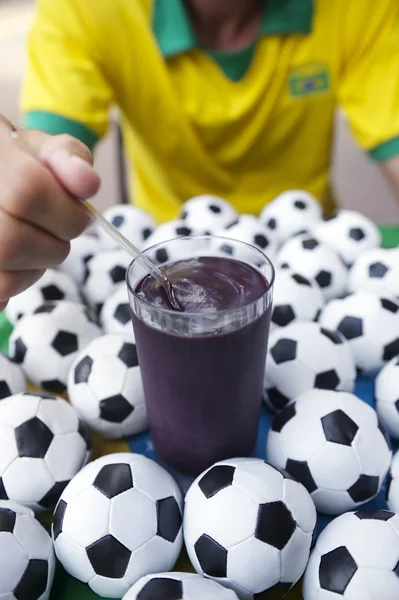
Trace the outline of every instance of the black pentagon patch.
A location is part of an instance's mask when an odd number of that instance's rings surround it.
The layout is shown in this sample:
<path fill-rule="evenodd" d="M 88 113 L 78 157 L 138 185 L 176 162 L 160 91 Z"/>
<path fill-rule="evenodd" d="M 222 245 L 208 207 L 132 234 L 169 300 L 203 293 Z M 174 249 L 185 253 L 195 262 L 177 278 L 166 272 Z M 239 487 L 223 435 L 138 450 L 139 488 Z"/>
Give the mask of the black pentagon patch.
<path fill-rule="evenodd" d="M 399 305 L 396 303 L 390 300 L 385 298 L 381 298 L 381 304 L 384 309 L 389 311 L 393 313 L 397 313 L 399 310 Z"/>
<path fill-rule="evenodd" d="M 212 538 L 204 533 L 193 546 L 198 560 L 202 570 L 205 574 L 211 577 L 224 578 L 227 576 L 227 550 L 219 544 Z"/>
<path fill-rule="evenodd" d="M 378 493 L 379 477 L 375 476 L 370 476 L 361 474 L 357 481 L 348 491 L 349 494 L 353 501 L 357 503 L 364 502 L 373 497 Z"/>
<path fill-rule="evenodd" d="M 67 332 L 63 331 L 59 331 L 53 341 L 51 345 L 60 355 L 64 357 L 72 354 L 78 351 L 78 340 L 77 335 Z"/>
<path fill-rule="evenodd" d="M 385 276 L 389 269 L 382 263 L 380 262 L 370 264 L 368 269 L 369 277 L 372 278 L 382 278 Z"/>
<path fill-rule="evenodd" d="M 183 596 L 183 582 L 174 579 L 158 577 L 154 576 L 142 589 L 137 596 L 137 600 L 182 600 Z"/>
<path fill-rule="evenodd" d="M 124 222 L 124 217 L 121 215 L 115 215 L 112 219 L 112 221 L 111 222 L 114 227 L 118 228 L 122 226 Z"/>
<path fill-rule="evenodd" d="M 136 344 L 132 343 L 125 342 L 122 347 L 118 354 L 118 358 L 129 368 L 137 367 L 139 364 L 137 353 Z"/>
<path fill-rule="evenodd" d="M 169 259 L 168 253 L 167 252 L 165 248 L 159 248 L 156 252 L 155 256 L 158 263 L 163 263 L 168 261 Z"/>
<path fill-rule="evenodd" d="M 117 463 L 113 464 L 105 465 L 98 473 L 92 485 L 105 496 L 110 499 L 132 488 L 133 486 L 133 482 L 131 469 L 129 465 L 124 463 Z"/>
<path fill-rule="evenodd" d="M 66 390 L 66 385 L 58 380 L 48 380 L 41 383 L 42 387 L 54 393 L 55 394 L 61 394 L 65 392 Z"/>
<path fill-rule="evenodd" d="M 54 285 L 49 285 L 42 288 L 41 287 L 41 292 L 44 299 L 44 300 L 49 301 L 59 301 L 64 299 L 65 298 L 65 294 L 58 287 Z"/>
<path fill-rule="evenodd" d="M 87 555 L 92 566 L 96 574 L 101 576 L 115 579 L 119 579 L 123 577 L 125 573 L 132 553 L 123 545 L 111 535 L 108 535 L 95 542 L 86 549 Z"/>
<path fill-rule="evenodd" d="M 223 465 L 215 465 L 199 480 L 198 485 L 205 497 L 209 499 L 214 496 L 223 489 L 231 486 L 234 478 L 235 470 L 235 466 Z"/>
<path fill-rule="evenodd" d="M 292 305 L 280 305 L 274 307 L 272 315 L 272 322 L 282 327 L 286 326 L 290 323 L 295 320 L 295 315 L 291 306 Z"/>
<path fill-rule="evenodd" d="M 47 314 L 51 314 L 55 309 L 57 305 L 53 303 L 46 303 L 42 305 L 35 309 L 34 314 L 42 314 L 46 313 Z"/>
<path fill-rule="evenodd" d="M 60 500 L 57 505 L 54 514 L 53 518 L 52 531 L 54 540 L 56 540 L 62 531 L 62 527 L 66 510 L 67 508 L 67 504 L 64 500 Z"/>
<path fill-rule="evenodd" d="M 283 598 L 286 596 L 293 586 L 293 584 L 289 583 L 281 583 L 281 582 L 263 592 L 254 595 L 253 598 L 255 600 L 275 600 Z"/>
<path fill-rule="evenodd" d="M 116 423 L 121 423 L 134 411 L 134 407 L 120 394 L 101 400 L 99 405 L 100 409 L 100 418 L 106 421 Z"/>
<path fill-rule="evenodd" d="M 234 250 L 233 247 L 229 244 L 223 244 L 220 248 L 220 250 L 226 254 L 231 255 L 233 255 Z"/>
<path fill-rule="evenodd" d="M 331 285 L 332 280 L 332 276 L 331 273 L 324 270 L 322 270 L 316 275 L 315 279 L 318 284 L 320 288 L 325 288 Z"/>
<path fill-rule="evenodd" d="M 314 480 L 308 465 L 307 461 L 299 461 L 291 459 L 288 459 L 286 465 L 286 470 L 292 477 L 305 486 L 309 493 L 311 493 L 317 490 L 317 486 Z"/>
<path fill-rule="evenodd" d="M 11 392 L 11 391 L 6 381 L 0 381 L 0 399 L 3 399 L 8 397 L 12 395 Z"/>
<path fill-rule="evenodd" d="M 142 232 L 142 234 L 143 240 L 147 240 L 150 236 L 152 234 L 153 230 L 149 228 L 145 228 Z"/>
<path fill-rule="evenodd" d="M 346 547 L 341 546 L 322 556 L 319 568 L 319 579 L 321 588 L 334 593 L 344 595 L 346 589 L 357 570 L 356 563 Z"/>
<path fill-rule="evenodd" d="M 115 311 L 114 316 L 117 321 L 123 325 L 125 325 L 131 320 L 131 316 L 129 304 L 126 303 L 118 305 Z"/>
<path fill-rule="evenodd" d="M 385 510 L 371 510 L 367 511 L 358 511 L 354 513 L 356 517 L 360 520 L 374 520 L 387 521 L 394 517 L 396 513 Z"/>
<path fill-rule="evenodd" d="M 86 383 L 88 382 L 91 371 L 92 370 L 93 362 L 92 358 L 89 356 L 85 356 L 76 366 L 74 370 L 74 384 Z"/>
<path fill-rule="evenodd" d="M 79 418 L 79 423 L 78 432 L 85 442 L 88 451 L 91 450 L 92 446 L 90 434 L 89 429 L 85 422 L 80 419 Z"/>
<path fill-rule="evenodd" d="M 39 503 L 42 507 L 46 509 L 50 509 L 55 506 L 64 490 L 69 482 L 70 481 L 64 481 L 62 482 L 56 482 L 53 486 L 47 493 L 40 501 Z"/>
<path fill-rule="evenodd" d="M 182 523 L 182 517 L 179 506 L 176 499 L 173 496 L 157 501 L 157 514 L 158 524 L 157 535 L 162 538 L 172 543 L 174 543 L 180 531 Z"/>
<path fill-rule="evenodd" d="M 294 207 L 300 210 L 305 210 L 306 208 L 306 203 L 304 201 L 300 200 L 296 200 L 294 203 Z"/>
<path fill-rule="evenodd" d="M 46 590 L 48 578 L 48 564 L 47 560 L 31 559 L 24 573 L 14 591 L 14 596 L 16 600 L 38 600 L 43 595 Z"/>
<path fill-rule="evenodd" d="M 390 360 L 399 354 L 399 338 L 398 338 L 384 347 L 383 358 L 384 361 L 388 361 Z"/>
<path fill-rule="evenodd" d="M 283 502 L 273 502 L 260 505 L 258 515 L 255 533 L 255 538 L 280 550 L 283 549 L 291 538 L 296 528 L 296 523 L 290 511 Z"/>
<path fill-rule="evenodd" d="M 363 336 L 363 324 L 362 319 L 357 317 L 347 316 L 342 319 L 337 328 L 344 336 L 348 340 L 354 339 Z"/>
<path fill-rule="evenodd" d="M 306 278 L 303 276 L 296 273 L 292 274 L 292 279 L 297 283 L 300 285 L 303 285 L 311 287 L 312 285 L 310 281 Z"/>
<path fill-rule="evenodd" d="M 109 273 L 111 279 L 115 284 L 121 282 L 125 281 L 126 272 L 126 268 L 120 265 L 117 265 L 112 268 Z"/>
<path fill-rule="evenodd" d="M 315 379 L 314 388 L 321 389 L 334 390 L 340 385 L 340 380 L 335 370 L 330 370 L 320 373 L 318 373 Z"/>
<path fill-rule="evenodd" d="M 2 478 L 0 476 L 0 500 L 7 500 L 9 499 L 7 494 L 5 488 Z"/>
<path fill-rule="evenodd" d="M 254 237 L 254 241 L 256 245 L 263 249 L 267 248 L 269 244 L 269 242 L 267 238 L 262 234 L 256 234 Z"/>
<path fill-rule="evenodd" d="M 313 238 L 309 238 L 302 241 L 302 247 L 307 250 L 312 250 L 317 247 L 319 246 L 319 242 Z"/>
<path fill-rule="evenodd" d="M 18 338 L 15 342 L 14 346 L 13 361 L 19 364 L 23 363 L 27 350 L 27 348 L 21 338 Z"/>
<path fill-rule="evenodd" d="M 275 218 L 270 218 L 266 224 L 267 227 L 272 230 L 275 230 L 277 226 L 277 223 Z"/>
<path fill-rule="evenodd" d="M 16 520 L 16 514 L 13 510 L 1 507 L 0 510 L 0 532 L 6 532 L 13 533 L 14 528 Z"/>
<path fill-rule="evenodd" d="M 176 234 L 180 236 L 190 236 L 192 232 L 192 231 L 189 227 L 183 226 L 176 228 Z"/>
<path fill-rule="evenodd" d="M 281 264 L 280 267 L 282 269 L 289 269 L 290 267 L 288 263 L 286 262 L 285 262 Z"/>
<path fill-rule="evenodd" d="M 291 339 L 283 338 L 278 341 L 271 350 L 270 352 L 276 364 L 279 364 L 293 360 L 296 358 L 297 345 L 296 341 Z"/>
<path fill-rule="evenodd" d="M 366 237 L 365 234 L 361 228 L 351 228 L 349 231 L 349 237 L 352 239 L 356 241 L 360 241 L 364 239 Z"/>
<path fill-rule="evenodd" d="M 209 206 L 209 210 L 215 214 L 220 214 L 222 211 L 220 207 L 216 205 L 212 204 L 210 205 Z"/>
<path fill-rule="evenodd" d="M 295 417 L 296 413 L 296 407 L 295 402 L 279 412 L 274 418 L 272 423 L 271 430 L 277 432 L 281 432 L 284 427 L 291 419 Z"/>
<path fill-rule="evenodd" d="M 319 329 L 323 335 L 332 341 L 335 345 L 339 345 L 343 343 L 343 341 L 339 334 L 337 332 L 333 331 L 323 328 Z"/>
<path fill-rule="evenodd" d="M 273 387 L 267 389 L 267 395 L 270 403 L 276 410 L 280 410 L 286 407 L 290 400 L 289 398 L 283 395 L 277 388 Z"/>
<path fill-rule="evenodd" d="M 342 445 L 351 446 L 358 430 L 358 426 L 346 413 L 339 409 L 321 418 L 321 422 L 325 436 L 327 441 Z"/>
<path fill-rule="evenodd" d="M 44 458 L 49 447 L 53 439 L 53 434 L 44 422 L 37 417 L 33 417 L 15 428 L 15 438 L 19 457 L 40 458 Z"/>

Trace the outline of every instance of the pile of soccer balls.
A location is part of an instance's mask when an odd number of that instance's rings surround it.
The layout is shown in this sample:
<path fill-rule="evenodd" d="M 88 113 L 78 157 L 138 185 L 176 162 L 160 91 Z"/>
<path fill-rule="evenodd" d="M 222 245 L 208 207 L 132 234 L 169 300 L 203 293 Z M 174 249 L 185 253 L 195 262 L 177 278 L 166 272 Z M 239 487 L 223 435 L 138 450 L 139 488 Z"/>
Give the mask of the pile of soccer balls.
<path fill-rule="evenodd" d="M 248 257 L 228 240 L 244 241 L 264 252 L 276 267 L 273 310 L 264 387 L 265 408 L 274 414 L 263 459 L 233 457 L 209 468 L 193 482 L 184 498 L 172 474 L 145 456 L 127 453 L 111 454 L 91 462 L 91 432 L 111 440 L 140 434 L 149 427 L 125 281 L 130 259 L 101 229 L 72 241 L 70 255 L 58 269 L 49 270 L 36 285 L 11 300 L 5 312 L 14 329 L 10 339 L 10 358 L 0 353 L 0 598 L 42 600 L 50 598 L 56 556 L 66 571 L 103 597 L 139 600 L 265 600 L 283 598 L 304 575 L 303 600 L 396 600 L 399 596 L 399 453 L 392 459 L 390 437 L 399 441 L 399 249 L 382 249 L 379 230 L 369 219 L 354 211 L 340 210 L 330 220 L 323 220 L 319 204 L 309 193 L 289 190 L 267 205 L 258 217 L 238 214 L 224 199 L 204 195 L 187 201 L 177 219 L 158 226 L 148 214 L 134 206 L 115 206 L 105 212 L 105 217 L 158 264 L 183 258 L 166 241 L 180 236 L 213 235 L 212 253 L 246 261 Z M 375 378 L 375 409 L 353 395 L 358 374 Z M 195 574 L 171 572 L 184 544 Z M 367 511 L 363 505 L 379 496 L 388 474 L 387 504 Z M 50 536 L 34 516 L 55 508 Z M 317 512 L 331 520 L 316 541 Z M 29 382 L 40 392 L 27 391 Z"/>

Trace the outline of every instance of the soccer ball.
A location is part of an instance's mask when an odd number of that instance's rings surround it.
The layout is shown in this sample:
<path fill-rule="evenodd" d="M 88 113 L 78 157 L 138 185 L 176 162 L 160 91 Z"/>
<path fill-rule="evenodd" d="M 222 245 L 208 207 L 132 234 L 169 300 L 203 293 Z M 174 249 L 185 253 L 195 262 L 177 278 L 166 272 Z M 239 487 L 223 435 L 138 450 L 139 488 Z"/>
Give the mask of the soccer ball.
<path fill-rule="evenodd" d="M 10 360 L 6 354 L 0 351 L 0 400 L 17 393 L 26 392 L 26 381 L 22 369 L 15 363 Z"/>
<path fill-rule="evenodd" d="M 187 227 L 192 228 L 198 231 L 202 234 L 211 234 L 234 223 L 238 217 L 237 211 L 231 204 L 221 198 L 211 195 L 200 195 L 190 199 L 183 204 L 181 212 L 181 218 L 185 223 Z"/>
<path fill-rule="evenodd" d="M 327 245 L 318 241 L 309 234 L 301 234 L 291 239 L 284 244 L 277 256 L 277 262 L 276 266 L 280 268 L 288 268 L 308 279 L 313 279 L 319 287 L 326 301 L 345 294 L 347 283 L 347 270 L 342 261 L 334 249 Z"/>
<path fill-rule="evenodd" d="M 108 438 L 120 438 L 140 433 L 148 428 L 147 414 L 144 396 L 142 380 L 133 335 L 125 334 L 111 334 L 94 339 L 77 357 L 70 371 L 68 381 L 68 394 L 70 401 L 81 417 L 88 424 L 90 428 Z"/>
<path fill-rule="evenodd" d="M 101 251 L 101 246 L 98 238 L 87 234 L 83 234 L 70 242 L 70 253 L 63 263 L 59 265 L 58 269 L 70 277 L 79 287 L 83 284 L 86 274 L 88 261 Z"/>
<path fill-rule="evenodd" d="M 48 600 L 54 578 L 55 566 L 55 558 L 51 538 L 41 524 L 35 519 L 32 511 L 16 503 L 8 501 L 0 501 L 0 588 L 1 598 L 5 600 Z"/>
<path fill-rule="evenodd" d="M 185 498 L 184 525 L 184 538 L 190 561 L 197 572 L 217 581 L 223 585 L 234 590 L 241 600 L 253 600 L 269 589 L 270 597 L 282 598 L 301 577 L 308 561 L 316 519 L 315 507 L 308 493 L 301 484 L 291 479 L 262 460 L 249 458 L 242 458 L 218 462 L 198 477 L 189 489 Z"/>
<path fill-rule="evenodd" d="M 339 332 L 345 336 L 349 343 L 358 369 L 371 375 L 375 373 L 387 362 L 399 354 L 399 300 L 387 296 L 381 297 L 368 292 L 356 292 L 343 299 L 330 302 L 322 311 L 319 320 L 321 326 Z"/>
<path fill-rule="evenodd" d="M 321 206 L 314 196 L 307 192 L 302 190 L 289 190 L 279 195 L 271 202 L 265 206 L 260 215 L 260 220 L 264 224 L 278 244 L 282 244 L 295 235 L 309 231 L 313 226 L 321 220 L 322 216 L 322 211 Z"/>
<path fill-rule="evenodd" d="M 125 284 L 121 282 L 117 287 L 114 293 L 105 301 L 100 314 L 100 321 L 105 333 L 109 334 L 114 333 L 128 333 L 133 334 L 133 330 L 130 307 L 128 297 L 127 288 Z"/>
<path fill-rule="evenodd" d="M 112 294 L 117 288 L 118 284 L 125 282 L 126 273 L 132 259 L 128 253 L 123 250 L 115 250 L 102 251 L 93 257 L 87 264 L 87 269 L 86 278 L 83 287 L 83 293 L 87 303 L 100 312 L 104 303 Z"/>
<path fill-rule="evenodd" d="M 215 235 L 246 243 L 256 247 L 266 254 L 268 258 L 274 260 L 277 251 L 277 247 L 272 237 L 262 223 L 257 218 L 252 215 L 248 215 L 244 214 L 239 217 L 236 223 L 224 229 L 219 230 Z M 220 251 L 228 256 L 250 262 L 253 261 L 253 255 L 252 249 L 249 254 L 245 252 L 245 247 L 240 247 L 238 254 L 236 249 L 226 238 L 219 246 Z"/>
<path fill-rule="evenodd" d="M 279 269 L 276 272 L 273 294 L 273 310 L 271 320 L 271 331 L 284 327 L 294 322 L 303 321 L 313 321 L 317 319 L 324 304 L 324 299 L 319 287 L 315 282 L 287 269 Z"/>
<path fill-rule="evenodd" d="M 25 374 L 31 382 L 40 387 L 54 393 L 62 393 L 66 391 L 67 378 L 71 366 L 78 353 L 92 340 L 101 334 L 101 330 L 89 312 L 84 306 L 64 301 L 53 303 L 47 303 L 40 307 L 31 315 L 24 317 L 16 326 L 10 337 L 10 355 L 15 362 L 20 364 Z"/>
<path fill-rule="evenodd" d="M 265 386 L 265 401 L 272 410 L 280 410 L 301 394 L 315 388 L 332 390 L 353 391 L 356 377 L 356 371 L 353 357 L 349 345 L 342 335 L 322 328 L 317 323 L 305 322 L 298 322 L 276 330 L 270 335 L 266 365 Z"/>
<path fill-rule="evenodd" d="M 75 283 L 65 274 L 53 269 L 48 269 L 40 280 L 23 292 L 11 298 L 5 310 L 7 318 L 14 326 L 23 316 L 31 314 L 38 308 L 47 302 L 53 302 L 63 300 L 78 303 L 82 301 L 78 290 Z"/>
<path fill-rule="evenodd" d="M 376 412 L 368 405 L 350 393 L 325 390 L 313 390 L 298 397 L 297 401 L 287 407 L 275 416 L 267 441 L 267 458 L 270 463 L 286 470 L 307 488 L 320 512 L 330 514 L 338 514 L 351 510 L 376 496 L 388 471 L 392 456 L 388 437 L 378 419 Z"/>
<path fill-rule="evenodd" d="M 375 391 L 376 409 L 379 417 L 390 435 L 399 440 L 399 355 L 384 366 L 378 375 L 375 382 Z"/>
<path fill-rule="evenodd" d="M 348 285 L 349 291 L 367 291 L 382 295 L 387 294 L 399 297 L 399 248 L 392 249 L 374 248 L 365 252 L 358 257 L 349 272 Z"/>
<path fill-rule="evenodd" d="M 202 234 L 199 230 L 188 226 L 184 220 L 180 219 L 166 222 L 158 226 L 148 238 L 145 243 L 144 247 L 147 248 L 176 238 Z"/>
<path fill-rule="evenodd" d="M 141 248 L 147 239 L 152 233 L 156 227 L 156 223 L 149 213 L 133 205 L 118 204 L 109 208 L 103 212 L 103 216 L 124 236 L 137 247 Z M 117 242 L 113 240 L 106 231 L 99 227 L 97 230 L 97 235 L 101 245 L 104 250 L 108 250 L 118 248 Z"/>
<path fill-rule="evenodd" d="M 399 514 L 399 450 L 394 456 L 392 462 L 390 472 L 388 478 L 386 489 L 386 496 L 387 502 L 389 509 Z"/>
<path fill-rule="evenodd" d="M 73 408 L 64 399 L 44 394 L 24 393 L 15 395 L 0 401 L 0 499 L 5 500 L 10 499 L 26 506 L 37 512 L 53 508 L 67 484 L 87 461 L 90 444 L 87 428 L 79 419 Z"/>
<path fill-rule="evenodd" d="M 359 255 L 370 248 L 374 248 L 381 245 L 381 234 L 377 226 L 369 219 L 360 213 L 355 211 L 345 209 L 337 211 L 329 220 L 321 221 L 313 228 L 313 233 L 317 238 L 333 247 L 340 256 L 347 266 L 352 265 Z"/>
<path fill-rule="evenodd" d="M 161 573 L 153 575 L 148 575 L 140 579 L 123 598 L 123 600 L 227 600 L 237 600 L 237 596 L 234 592 L 223 587 L 214 581 L 205 578 L 191 573 L 184 573 L 175 572 L 171 573 Z"/>
<path fill-rule="evenodd" d="M 173 567 L 182 547 L 182 501 L 180 491 L 172 477 L 160 466 L 144 456 L 130 453 L 120 453 L 102 457 L 89 464 L 79 472 L 66 488 L 55 510 L 52 533 L 56 555 L 66 571 L 74 577 L 87 584 L 98 595 L 113 598 L 120 598 L 142 577 L 152 572 L 170 571 Z"/>
<path fill-rule="evenodd" d="M 395 600 L 399 597 L 398 561 L 399 557 L 399 515 L 385 510 L 354 512 L 342 515 L 331 522 L 320 535 L 312 552 L 305 574 L 303 588 L 304 600 Z"/>

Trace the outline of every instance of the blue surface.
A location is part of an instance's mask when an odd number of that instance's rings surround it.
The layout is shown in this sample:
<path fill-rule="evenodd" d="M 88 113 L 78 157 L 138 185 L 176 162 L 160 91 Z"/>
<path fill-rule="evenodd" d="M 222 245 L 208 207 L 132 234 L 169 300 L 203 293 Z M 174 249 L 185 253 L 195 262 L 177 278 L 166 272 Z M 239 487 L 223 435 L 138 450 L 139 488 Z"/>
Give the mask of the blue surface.
<path fill-rule="evenodd" d="M 263 408 L 260 419 L 259 426 L 258 437 L 254 454 L 259 458 L 266 459 L 266 443 L 267 437 L 273 418 L 273 413 L 266 408 Z M 132 451 L 138 453 L 143 454 L 159 462 L 154 451 L 150 435 L 151 434 L 148 433 L 132 438 L 129 442 Z M 362 400 L 374 408 L 374 380 L 363 378 L 358 378 L 355 390 L 355 394 Z M 363 508 L 371 510 L 387 508 L 385 493 L 386 482 L 385 481 L 378 496 L 371 501 L 363 505 Z M 186 491 L 192 481 L 192 479 L 175 472 L 171 472 L 178 482 L 183 491 Z M 334 517 L 318 514 L 317 534 L 321 532 L 322 530 Z M 398 447 L 398 443 L 392 444 L 394 452 Z"/>

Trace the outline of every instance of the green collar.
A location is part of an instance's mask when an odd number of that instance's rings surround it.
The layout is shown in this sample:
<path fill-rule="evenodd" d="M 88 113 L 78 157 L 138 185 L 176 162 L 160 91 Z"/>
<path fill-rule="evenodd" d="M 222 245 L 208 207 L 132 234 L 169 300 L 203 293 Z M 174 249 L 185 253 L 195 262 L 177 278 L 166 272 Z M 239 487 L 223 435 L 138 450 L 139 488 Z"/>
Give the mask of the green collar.
<path fill-rule="evenodd" d="M 190 22 L 184 4 L 184 0 L 154 0 L 153 25 L 153 30 L 162 54 L 166 58 L 188 51 L 198 46 L 198 41 Z M 263 22 L 260 31 L 261 35 L 295 34 L 293 33 L 310 34 L 312 29 L 313 7 L 314 0 L 266 0 Z"/>

